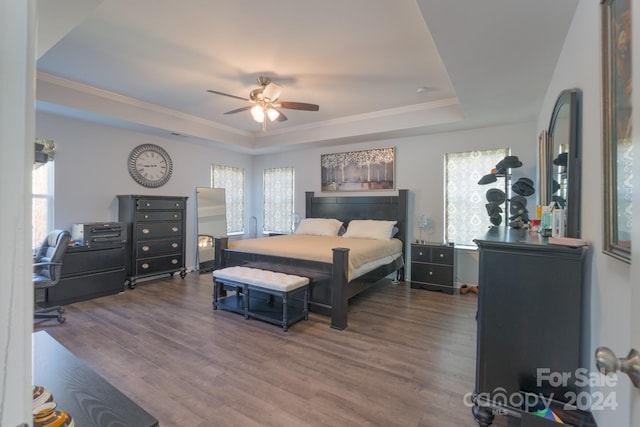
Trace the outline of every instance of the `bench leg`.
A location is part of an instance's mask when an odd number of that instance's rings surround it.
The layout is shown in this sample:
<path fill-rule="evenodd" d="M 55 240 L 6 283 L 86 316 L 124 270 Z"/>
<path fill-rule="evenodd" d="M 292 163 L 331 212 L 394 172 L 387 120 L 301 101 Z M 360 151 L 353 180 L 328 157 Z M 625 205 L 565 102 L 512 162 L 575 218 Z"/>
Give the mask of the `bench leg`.
<path fill-rule="evenodd" d="M 244 313 L 245 319 L 249 319 L 249 290 L 248 285 L 245 284 L 243 289 L 244 295 Z"/>
<path fill-rule="evenodd" d="M 303 309 L 304 311 L 304 320 L 308 320 L 308 287 L 306 287 L 304 293 Z"/>
<path fill-rule="evenodd" d="M 213 284 L 213 310 L 217 310 L 218 295 L 218 291 L 219 287 L 218 288 L 218 284 L 214 279 Z"/>
<path fill-rule="evenodd" d="M 283 318 L 282 322 L 283 330 L 286 332 L 288 329 L 288 303 L 287 292 L 283 292 L 282 296 L 283 310 Z"/>

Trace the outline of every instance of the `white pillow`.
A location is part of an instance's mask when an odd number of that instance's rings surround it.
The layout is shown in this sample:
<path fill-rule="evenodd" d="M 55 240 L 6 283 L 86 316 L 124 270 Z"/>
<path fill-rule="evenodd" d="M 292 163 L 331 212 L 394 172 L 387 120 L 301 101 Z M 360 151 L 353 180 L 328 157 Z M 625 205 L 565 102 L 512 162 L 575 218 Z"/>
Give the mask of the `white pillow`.
<path fill-rule="evenodd" d="M 397 221 L 373 220 L 350 220 L 346 233 L 342 237 L 349 238 L 362 238 L 384 240 L 390 240 L 392 236 L 392 231 Z"/>
<path fill-rule="evenodd" d="M 330 237 L 338 236 L 339 231 L 342 226 L 342 222 L 336 219 L 318 218 L 305 218 L 300 223 L 294 234 L 316 235 L 323 236 L 332 236 Z"/>

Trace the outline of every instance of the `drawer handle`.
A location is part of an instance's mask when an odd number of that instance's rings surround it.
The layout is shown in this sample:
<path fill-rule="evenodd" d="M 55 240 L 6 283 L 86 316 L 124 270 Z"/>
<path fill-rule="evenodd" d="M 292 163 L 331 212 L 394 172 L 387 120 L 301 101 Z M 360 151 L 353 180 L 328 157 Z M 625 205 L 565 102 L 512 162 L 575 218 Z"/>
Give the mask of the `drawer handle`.
<path fill-rule="evenodd" d="M 419 254 L 421 257 L 423 254 L 423 252 L 420 251 Z"/>
<path fill-rule="evenodd" d="M 147 269 L 149 268 L 149 264 L 148 263 L 144 263 L 141 265 L 142 269 Z"/>
<path fill-rule="evenodd" d="M 147 228 L 143 229 L 142 228 L 142 233 L 145 234 L 149 234 L 150 230 Z"/>
<path fill-rule="evenodd" d="M 440 256 L 440 258 L 444 258 L 444 254 L 441 253 Z"/>
<path fill-rule="evenodd" d="M 174 232 L 178 232 L 178 227 L 174 227 L 176 226 L 172 227 L 172 231 Z"/>
<path fill-rule="evenodd" d="M 145 214 L 144 217 L 146 219 L 150 218 L 149 217 L 149 215 Z"/>
<path fill-rule="evenodd" d="M 148 201 L 146 204 L 147 207 L 150 207 L 151 205 Z"/>
<path fill-rule="evenodd" d="M 171 246 L 174 248 L 177 248 L 178 246 L 178 244 L 174 242 L 173 242 Z"/>
<path fill-rule="evenodd" d="M 146 252 L 147 250 L 148 252 L 150 248 L 149 247 L 149 246 L 146 245 L 142 247 L 142 250 Z"/>
<path fill-rule="evenodd" d="M 176 203 L 175 206 L 178 207 L 181 205 L 178 203 Z"/>
<path fill-rule="evenodd" d="M 432 276 L 433 274 L 433 272 L 431 271 L 429 271 L 429 275 Z"/>
<path fill-rule="evenodd" d="M 171 263 L 174 265 L 178 264 L 178 260 L 177 259 L 173 259 L 172 258 Z"/>
<path fill-rule="evenodd" d="M 178 214 L 174 214 L 174 216 L 173 214 L 174 218 L 178 218 Z"/>

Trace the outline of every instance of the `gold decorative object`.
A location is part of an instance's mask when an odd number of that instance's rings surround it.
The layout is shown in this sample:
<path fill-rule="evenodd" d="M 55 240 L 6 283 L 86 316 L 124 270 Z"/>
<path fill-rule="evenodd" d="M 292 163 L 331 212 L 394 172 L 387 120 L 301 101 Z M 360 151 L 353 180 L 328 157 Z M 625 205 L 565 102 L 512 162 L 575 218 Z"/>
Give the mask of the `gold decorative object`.
<path fill-rule="evenodd" d="M 53 402 L 48 402 L 39 406 L 33 410 L 33 427 L 75 427 L 75 423 L 72 418 L 67 412 L 60 410 L 56 410 L 57 403 Z"/>
<path fill-rule="evenodd" d="M 45 388 L 41 386 L 34 386 L 33 393 L 33 409 L 34 409 L 46 403 L 53 401 L 53 395 Z"/>

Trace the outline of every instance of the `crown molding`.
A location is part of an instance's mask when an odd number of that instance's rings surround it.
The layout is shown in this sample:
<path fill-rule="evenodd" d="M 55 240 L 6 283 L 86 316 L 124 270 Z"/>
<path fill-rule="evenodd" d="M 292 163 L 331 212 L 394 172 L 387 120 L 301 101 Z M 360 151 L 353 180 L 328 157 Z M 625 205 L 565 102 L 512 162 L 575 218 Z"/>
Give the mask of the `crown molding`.
<path fill-rule="evenodd" d="M 36 76 L 38 81 L 46 82 L 56 86 L 72 90 L 89 96 L 101 98 L 115 103 L 129 106 L 163 116 L 170 116 L 177 119 L 195 123 L 240 136 L 246 138 L 253 139 L 254 135 L 252 133 L 239 130 L 216 122 L 158 105 L 150 103 L 133 98 L 113 92 L 61 77 L 39 71 Z"/>

